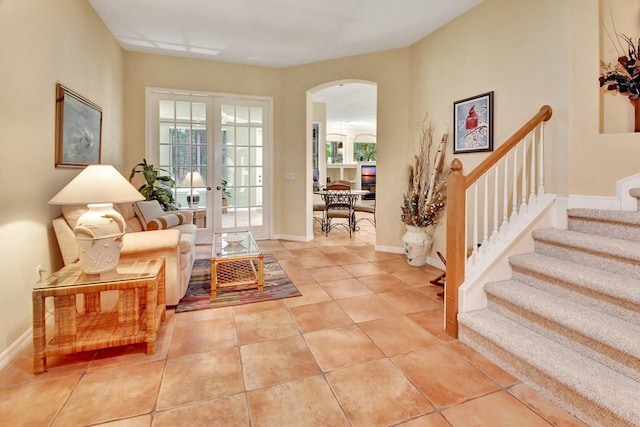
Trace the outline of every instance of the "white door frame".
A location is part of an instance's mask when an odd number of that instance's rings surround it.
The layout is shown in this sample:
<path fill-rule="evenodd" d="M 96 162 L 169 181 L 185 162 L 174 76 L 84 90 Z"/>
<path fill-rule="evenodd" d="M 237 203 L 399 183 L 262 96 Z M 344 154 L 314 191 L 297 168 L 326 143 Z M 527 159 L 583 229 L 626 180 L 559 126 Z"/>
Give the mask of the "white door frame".
<path fill-rule="evenodd" d="M 157 163 L 159 158 L 158 133 L 158 109 L 157 100 L 164 95 L 172 99 L 183 97 L 190 97 L 191 101 L 200 100 L 207 103 L 207 127 L 208 131 L 207 140 L 208 151 L 207 158 L 208 165 L 217 165 L 221 164 L 214 142 L 215 136 L 221 134 L 220 118 L 215 116 L 213 106 L 215 100 L 220 99 L 230 102 L 242 102 L 261 101 L 266 103 L 266 115 L 263 136 L 263 211 L 264 235 L 255 237 L 264 239 L 273 237 L 273 167 L 273 97 L 252 96 L 210 92 L 152 87 L 146 87 L 145 92 L 145 156 L 150 163 Z M 197 238 L 199 243 L 204 242 L 210 242 L 216 221 L 220 221 L 219 217 L 222 207 L 221 201 L 217 201 L 218 197 L 207 197 L 207 229 L 199 229 Z M 213 166 L 209 166 L 213 173 L 209 173 L 206 184 L 211 188 L 210 194 L 217 192 L 218 183 L 220 179 L 220 168 Z"/>

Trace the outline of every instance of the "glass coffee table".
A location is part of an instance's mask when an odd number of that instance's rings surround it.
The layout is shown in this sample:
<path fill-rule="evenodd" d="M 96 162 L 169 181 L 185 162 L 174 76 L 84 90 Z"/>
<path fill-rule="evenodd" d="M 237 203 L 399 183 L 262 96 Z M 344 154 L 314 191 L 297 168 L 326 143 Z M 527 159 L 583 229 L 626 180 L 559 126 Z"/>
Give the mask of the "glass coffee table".
<path fill-rule="evenodd" d="M 225 287 L 256 286 L 259 292 L 263 291 L 264 282 L 263 263 L 263 256 L 251 233 L 246 231 L 227 233 L 215 233 L 213 241 L 211 263 L 211 298 L 216 298 L 218 289 Z"/>

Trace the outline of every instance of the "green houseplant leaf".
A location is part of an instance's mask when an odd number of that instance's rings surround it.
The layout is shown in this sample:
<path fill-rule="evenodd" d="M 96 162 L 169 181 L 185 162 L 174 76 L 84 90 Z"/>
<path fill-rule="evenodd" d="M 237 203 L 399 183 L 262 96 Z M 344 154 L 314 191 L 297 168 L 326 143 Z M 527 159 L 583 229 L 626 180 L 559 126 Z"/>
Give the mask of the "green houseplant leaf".
<path fill-rule="evenodd" d="M 139 163 L 132 168 L 129 178 L 130 183 L 136 174 L 142 174 L 146 182 L 137 189 L 148 200 L 157 200 L 164 211 L 178 210 L 178 206 L 174 198 L 172 189 L 175 185 L 175 182 L 166 169 L 156 168 L 152 164 L 148 164 L 145 158 L 143 162 Z M 166 175 L 160 175 L 161 172 L 168 174 Z"/>

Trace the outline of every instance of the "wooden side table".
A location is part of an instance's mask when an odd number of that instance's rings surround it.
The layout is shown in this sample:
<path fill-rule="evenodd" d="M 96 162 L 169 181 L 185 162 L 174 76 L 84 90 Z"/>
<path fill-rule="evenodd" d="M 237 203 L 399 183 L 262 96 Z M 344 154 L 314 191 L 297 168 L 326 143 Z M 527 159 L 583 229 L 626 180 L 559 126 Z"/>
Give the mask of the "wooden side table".
<path fill-rule="evenodd" d="M 37 283 L 32 292 L 33 315 L 34 374 L 46 371 L 46 360 L 48 356 L 58 355 L 145 342 L 147 355 L 155 353 L 158 326 L 165 317 L 165 266 L 163 258 L 153 258 L 146 260 L 120 262 L 115 270 L 100 274 L 85 274 L 79 264 L 67 265 L 47 278 Z M 48 339 L 46 330 L 45 301 L 49 297 L 53 297 L 55 326 L 53 336 Z M 114 308 L 104 311 L 101 307 L 101 294 L 107 291 L 118 291 L 118 300 Z"/>

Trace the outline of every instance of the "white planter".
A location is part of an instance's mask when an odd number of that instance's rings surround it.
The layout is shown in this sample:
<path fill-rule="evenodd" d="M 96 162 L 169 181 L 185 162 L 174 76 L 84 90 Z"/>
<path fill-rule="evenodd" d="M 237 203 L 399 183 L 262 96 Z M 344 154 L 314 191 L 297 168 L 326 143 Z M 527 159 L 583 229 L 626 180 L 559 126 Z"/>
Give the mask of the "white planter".
<path fill-rule="evenodd" d="M 427 259 L 432 247 L 433 242 L 432 235 L 433 230 L 431 226 L 425 227 L 419 227 L 408 225 L 406 225 L 407 230 L 402 239 L 404 245 L 404 249 L 409 265 L 417 267 L 422 267 L 427 264 Z"/>

